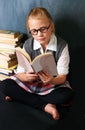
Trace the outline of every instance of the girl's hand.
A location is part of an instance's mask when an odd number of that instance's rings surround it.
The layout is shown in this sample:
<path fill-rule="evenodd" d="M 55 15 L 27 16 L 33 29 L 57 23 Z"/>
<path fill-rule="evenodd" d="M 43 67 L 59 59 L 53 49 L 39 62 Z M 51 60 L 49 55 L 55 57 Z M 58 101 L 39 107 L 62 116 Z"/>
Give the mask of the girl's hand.
<path fill-rule="evenodd" d="M 27 81 L 32 82 L 38 79 L 38 75 L 33 72 L 34 71 L 28 71 L 30 72 L 26 72 L 26 75 Z"/>
<path fill-rule="evenodd" d="M 50 83 L 51 84 L 54 77 L 46 72 L 42 71 L 39 71 L 41 72 L 37 72 L 39 73 L 37 74 L 44 84 L 49 84 Z"/>
<path fill-rule="evenodd" d="M 32 82 L 38 79 L 38 75 L 33 72 L 34 71 L 28 71 L 30 72 L 19 73 L 16 75 L 18 79 L 24 82 Z"/>

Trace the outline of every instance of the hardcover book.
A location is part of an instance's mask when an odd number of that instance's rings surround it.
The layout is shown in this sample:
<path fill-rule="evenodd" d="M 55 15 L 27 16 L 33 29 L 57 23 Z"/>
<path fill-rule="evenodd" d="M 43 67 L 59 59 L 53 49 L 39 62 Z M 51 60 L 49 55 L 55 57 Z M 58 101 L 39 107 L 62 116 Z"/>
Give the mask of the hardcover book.
<path fill-rule="evenodd" d="M 0 53 L 0 58 L 2 63 L 2 60 L 8 61 L 16 58 L 16 54 L 5 55 L 5 53 Z"/>
<path fill-rule="evenodd" d="M 0 37 L 6 37 L 11 38 L 15 38 L 20 35 L 20 32 L 18 32 L 11 30 L 0 30 Z"/>
<path fill-rule="evenodd" d="M 17 58 L 12 58 L 14 59 L 11 59 L 7 61 L 6 59 L 4 60 L 5 59 L 1 60 L 0 64 L 0 68 L 10 69 L 8 68 L 15 66 L 13 67 L 17 66 L 18 62 L 17 64 Z"/>
<path fill-rule="evenodd" d="M 7 44 L 5 43 L 9 44 L 7 43 L 12 44 L 14 44 L 18 42 L 23 38 L 23 34 L 19 34 L 16 38 L 12 38 L 4 37 L 0 36 L 0 44 L 2 43 L 5 44 L 3 43 Z"/>

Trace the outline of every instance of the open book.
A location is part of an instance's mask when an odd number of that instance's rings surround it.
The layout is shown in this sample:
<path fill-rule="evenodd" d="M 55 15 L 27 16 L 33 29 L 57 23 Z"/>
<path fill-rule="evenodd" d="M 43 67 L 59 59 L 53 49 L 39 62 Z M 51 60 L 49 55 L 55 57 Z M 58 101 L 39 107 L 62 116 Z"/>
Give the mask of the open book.
<path fill-rule="evenodd" d="M 50 52 L 38 55 L 37 58 L 36 56 L 32 62 L 31 59 L 28 53 L 23 49 L 19 47 L 17 47 L 16 50 L 16 54 L 18 62 L 18 63 L 21 67 L 25 68 L 26 71 L 28 71 L 32 69 L 35 73 L 39 73 L 38 72 L 43 70 L 43 71 L 47 72 L 52 75 L 54 76 L 57 75 L 57 69 L 54 57 L 52 53 Z"/>

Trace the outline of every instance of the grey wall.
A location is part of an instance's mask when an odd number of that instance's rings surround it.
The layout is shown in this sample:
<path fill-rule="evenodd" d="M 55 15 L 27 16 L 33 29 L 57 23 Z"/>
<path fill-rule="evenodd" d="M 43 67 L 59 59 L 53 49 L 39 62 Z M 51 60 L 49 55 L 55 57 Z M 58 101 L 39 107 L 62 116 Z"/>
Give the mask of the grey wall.
<path fill-rule="evenodd" d="M 56 32 L 60 35 L 66 40 L 69 42 L 70 42 L 71 46 L 75 47 L 77 44 L 77 46 L 81 46 L 84 45 L 85 41 L 84 39 L 85 29 L 85 0 L 0 0 L 0 29 L 6 29 L 17 30 L 24 33 L 27 33 L 26 26 L 25 27 L 26 17 L 28 13 L 32 7 L 41 6 L 47 8 L 48 10 L 52 15 L 54 21 L 56 25 Z"/>

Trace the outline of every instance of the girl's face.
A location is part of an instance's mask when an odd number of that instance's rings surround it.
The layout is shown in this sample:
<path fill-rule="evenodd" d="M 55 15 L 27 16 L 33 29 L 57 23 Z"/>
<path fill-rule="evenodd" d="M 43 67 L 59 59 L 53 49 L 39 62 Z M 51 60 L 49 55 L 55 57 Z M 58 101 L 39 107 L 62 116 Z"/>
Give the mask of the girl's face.
<path fill-rule="evenodd" d="M 45 17 L 40 19 L 34 18 L 30 18 L 28 22 L 29 28 L 30 31 L 35 40 L 36 40 L 42 45 L 47 45 L 48 44 L 51 37 L 51 35 L 54 29 L 53 23 L 52 22 L 48 22 L 50 21 Z"/>

